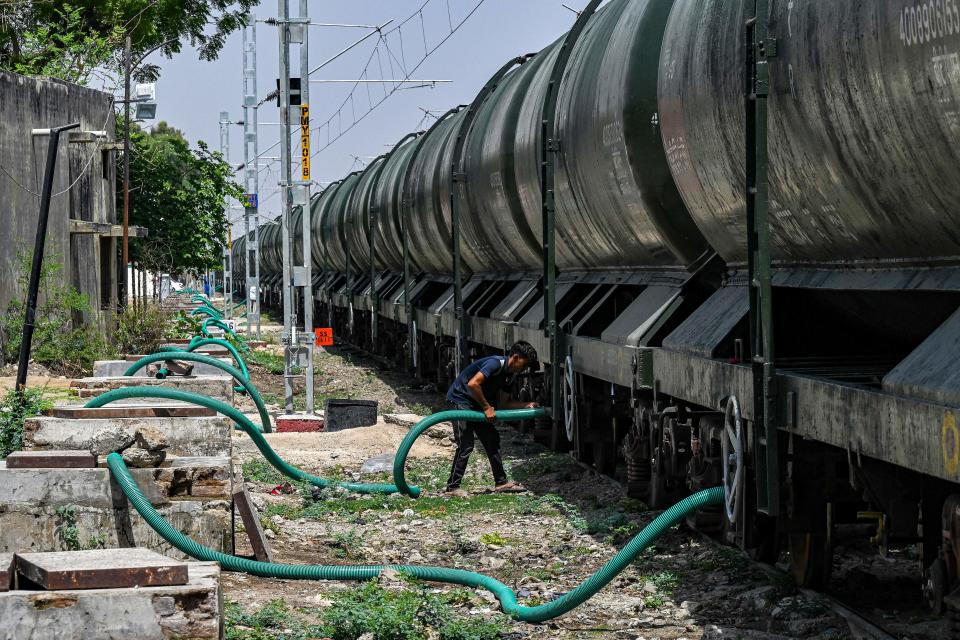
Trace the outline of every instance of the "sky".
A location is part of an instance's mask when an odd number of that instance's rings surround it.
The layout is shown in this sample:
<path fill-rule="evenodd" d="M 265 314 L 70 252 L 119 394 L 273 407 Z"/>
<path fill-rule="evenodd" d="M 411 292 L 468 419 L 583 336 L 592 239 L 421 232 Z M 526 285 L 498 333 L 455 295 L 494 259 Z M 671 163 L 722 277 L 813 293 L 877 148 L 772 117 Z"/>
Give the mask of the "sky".
<path fill-rule="evenodd" d="M 377 25 L 393 20 L 383 33 L 414 17 L 382 42 L 376 34 L 314 74 L 311 79 L 403 78 L 409 74 L 410 79 L 449 80 L 453 82 L 396 91 L 352 128 L 312 159 L 311 179 L 322 184 L 338 179 L 387 151 L 408 132 L 427 128 L 433 120 L 421 108 L 439 115 L 455 105 L 469 103 L 493 73 L 512 57 L 541 49 L 571 27 L 577 15 L 556 0 L 308 0 L 311 22 Z M 191 143 L 204 139 L 212 149 L 220 149 L 219 113 L 227 110 L 232 121 L 242 120 L 242 35 L 238 32 L 230 36 L 217 61 L 201 61 L 189 46 L 171 60 L 156 54 L 149 60 L 162 68 L 156 90 L 158 118 L 183 131 Z M 310 83 L 311 126 L 321 128 L 312 134 L 311 151 L 315 152 L 386 95 L 381 84 L 362 84 L 345 108 L 339 109 L 351 91 L 352 84 Z M 370 29 L 312 26 L 309 33 L 310 70 L 368 33 Z M 258 99 L 277 87 L 279 49 L 276 26 L 257 23 Z M 259 192 L 261 217 L 272 218 L 279 214 L 280 198 L 276 193 L 279 163 L 262 160 Z M 264 157 L 279 157 L 279 148 L 263 152 L 279 138 L 279 117 L 275 100 L 259 108 L 259 148 Z M 230 129 L 230 162 L 236 166 L 243 162 L 243 128 L 234 124 Z M 254 13 L 258 21 L 277 16 L 278 0 L 264 0 Z M 444 44 L 431 53 L 415 71 L 411 69 L 479 4 L 477 9 Z M 579 10 L 587 0 L 563 0 L 566 5 Z M 296 44 L 290 52 L 297 76 L 299 63 Z M 291 15 L 297 15 L 299 0 L 290 0 Z M 230 220 L 240 220 L 243 210 L 232 209 Z M 329 127 L 321 124 L 334 117 Z M 298 142 L 292 152 L 299 155 Z"/>

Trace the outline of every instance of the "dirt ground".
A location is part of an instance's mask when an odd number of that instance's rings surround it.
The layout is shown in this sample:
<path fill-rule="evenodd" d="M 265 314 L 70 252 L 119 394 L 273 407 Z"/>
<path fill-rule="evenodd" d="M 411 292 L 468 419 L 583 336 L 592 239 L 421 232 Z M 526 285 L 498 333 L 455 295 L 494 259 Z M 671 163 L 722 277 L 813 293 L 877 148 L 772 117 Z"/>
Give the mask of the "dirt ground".
<path fill-rule="evenodd" d="M 258 506 L 277 562 L 321 564 L 409 564 L 457 567 L 492 575 L 517 591 L 521 603 L 533 605 L 551 601 L 577 586 L 610 559 L 638 531 L 656 516 L 640 502 L 626 499 L 619 485 L 579 466 L 567 456 L 552 453 L 506 425 L 499 425 L 509 472 L 529 490 L 509 496 L 489 494 L 492 478 L 481 446 L 474 452 L 464 487 L 470 491 L 468 499 L 441 496 L 453 452 L 452 442 L 442 437 L 422 437 L 415 446 L 408 464 L 409 476 L 425 488 L 424 498 L 368 497 L 292 486 L 292 494 L 273 490 L 284 481 L 263 464 L 248 438 L 239 433 L 235 441 L 235 463 L 244 470 L 254 503 Z M 333 637 L 372 640 L 383 638 L 557 638 L 636 639 L 753 638 L 848 638 L 845 624 L 830 613 L 824 602 L 801 595 L 780 574 L 759 569 L 733 550 L 722 548 L 691 531 L 676 528 L 658 541 L 598 595 L 566 615 L 540 626 L 515 622 L 499 613 L 499 603 L 486 591 L 438 585 L 414 585 L 391 578 L 381 580 L 388 592 L 416 590 L 454 599 L 450 616 L 469 621 L 486 620 L 500 629 L 496 636 L 452 634 L 429 629 L 421 635 L 391 635 L 373 626 Z M 342 594 L 358 590 L 358 584 L 285 581 L 226 573 L 225 592 L 229 603 L 228 638 L 312 638 L 311 625 L 327 619 Z M 364 460 L 394 451 L 407 429 L 381 420 L 376 426 L 320 434 L 270 434 L 267 439 L 282 457 L 312 473 L 331 478 L 367 482 L 389 481 L 387 473 L 360 474 Z M 382 413 L 426 413 L 443 405 L 437 390 L 413 387 L 412 381 L 354 353 L 333 348 L 316 357 L 318 409 L 326 396 L 378 399 Z M 253 378 L 268 400 L 282 397 L 282 378 L 254 366 Z"/>

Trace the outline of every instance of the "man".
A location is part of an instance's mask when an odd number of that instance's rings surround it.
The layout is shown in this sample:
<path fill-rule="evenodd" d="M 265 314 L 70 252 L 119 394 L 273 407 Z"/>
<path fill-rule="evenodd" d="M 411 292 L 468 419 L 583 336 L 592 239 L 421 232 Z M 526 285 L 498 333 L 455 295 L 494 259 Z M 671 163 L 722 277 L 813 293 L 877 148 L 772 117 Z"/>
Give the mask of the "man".
<path fill-rule="evenodd" d="M 494 492 L 506 492 L 522 490 L 521 485 L 508 480 L 501 458 L 499 434 L 493 424 L 496 418 L 496 406 L 506 409 L 536 408 L 538 403 L 500 402 L 501 391 L 512 383 L 514 375 L 524 371 L 528 366 L 537 365 L 537 352 L 528 342 L 518 342 L 511 347 L 507 356 L 494 356 L 483 358 L 467 366 L 453 383 L 448 391 L 447 400 L 456 409 L 484 412 L 487 421 L 483 423 L 459 421 L 453 423 L 454 435 L 457 446 L 451 471 L 446 490 L 447 496 L 466 497 L 467 493 L 460 488 L 476 438 L 480 440 L 489 459 L 495 482 Z"/>

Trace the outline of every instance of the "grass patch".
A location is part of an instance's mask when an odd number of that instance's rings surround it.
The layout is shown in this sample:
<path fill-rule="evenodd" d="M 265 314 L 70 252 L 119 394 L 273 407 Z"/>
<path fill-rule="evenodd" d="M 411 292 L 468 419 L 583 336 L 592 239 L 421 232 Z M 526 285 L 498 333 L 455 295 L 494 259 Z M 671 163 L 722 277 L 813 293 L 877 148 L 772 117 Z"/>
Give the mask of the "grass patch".
<path fill-rule="evenodd" d="M 421 587 L 402 591 L 388 590 L 376 583 L 369 583 L 357 588 L 333 595 L 334 604 L 323 612 L 322 630 L 333 640 L 353 640 L 366 633 L 372 633 L 377 640 L 424 640 L 431 637 L 440 640 L 496 640 L 506 631 L 501 615 L 489 620 L 461 616 L 452 608 L 471 598 L 460 589 L 451 594 L 434 594 Z"/>
<path fill-rule="evenodd" d="M 269 483 L 274 485 L 283 483 L 287 478 L 263 459 L 254 459 L 243 463 L 242 468 L 243 476 L 246 481 Z"/>
<path fill-rule="evenodd" d="M 24 398 L 22 403 L 16 390 L 8 391 L 0 402 L 0 459 L 6 458 L 9 454 L 22 448 L 23 440 L 23 427 L 26 419 L 40 414 L 53 406 L 53 402 L 44 397 L 44 389 L 32 388 L 27 388 L 24 393 Z"/>
<path fill-rule="evenodd" d="M 673 594 L 679 581 L 678 576 L 672 572 L 660 572 L 647 576 L 642 576 L 641 579 L 644 583 L 652 583 L 656 590 L 655 592 L 647 594 L 644 598 L 644 608 L 661 608 Z"/>
<path fill-rule="evenodd" d="M 503 547 L 516 543 L 515 539 L 502 536 L 502 535 L 496 532 L 482 534 L 480 537 L 480 542 L 485 545 L 491 545 Z"/>
<path fill-rule="evenodd" d="M 272 351 L 264 350 L 251 350 L 247 356 L 247 363 L 254 364 L 260 366 L 268 372 L 275 375 L 282 375 L 284 372 L 284 357 L 282 353 L 276 353 Z"/>

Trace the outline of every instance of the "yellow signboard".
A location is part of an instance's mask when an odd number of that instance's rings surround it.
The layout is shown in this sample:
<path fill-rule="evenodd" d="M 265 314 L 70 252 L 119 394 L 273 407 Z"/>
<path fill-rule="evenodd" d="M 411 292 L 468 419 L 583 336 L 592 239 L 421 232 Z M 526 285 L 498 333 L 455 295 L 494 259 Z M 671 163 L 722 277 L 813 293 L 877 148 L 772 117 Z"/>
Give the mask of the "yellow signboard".
<path fill-rule="evenodd" d="M 301 131 L 301 166 L 302 178 L 305 182 L 310 180 L 310 137 L 309 108 L 307 104 L 302 104 L 300 121 Z"/>

